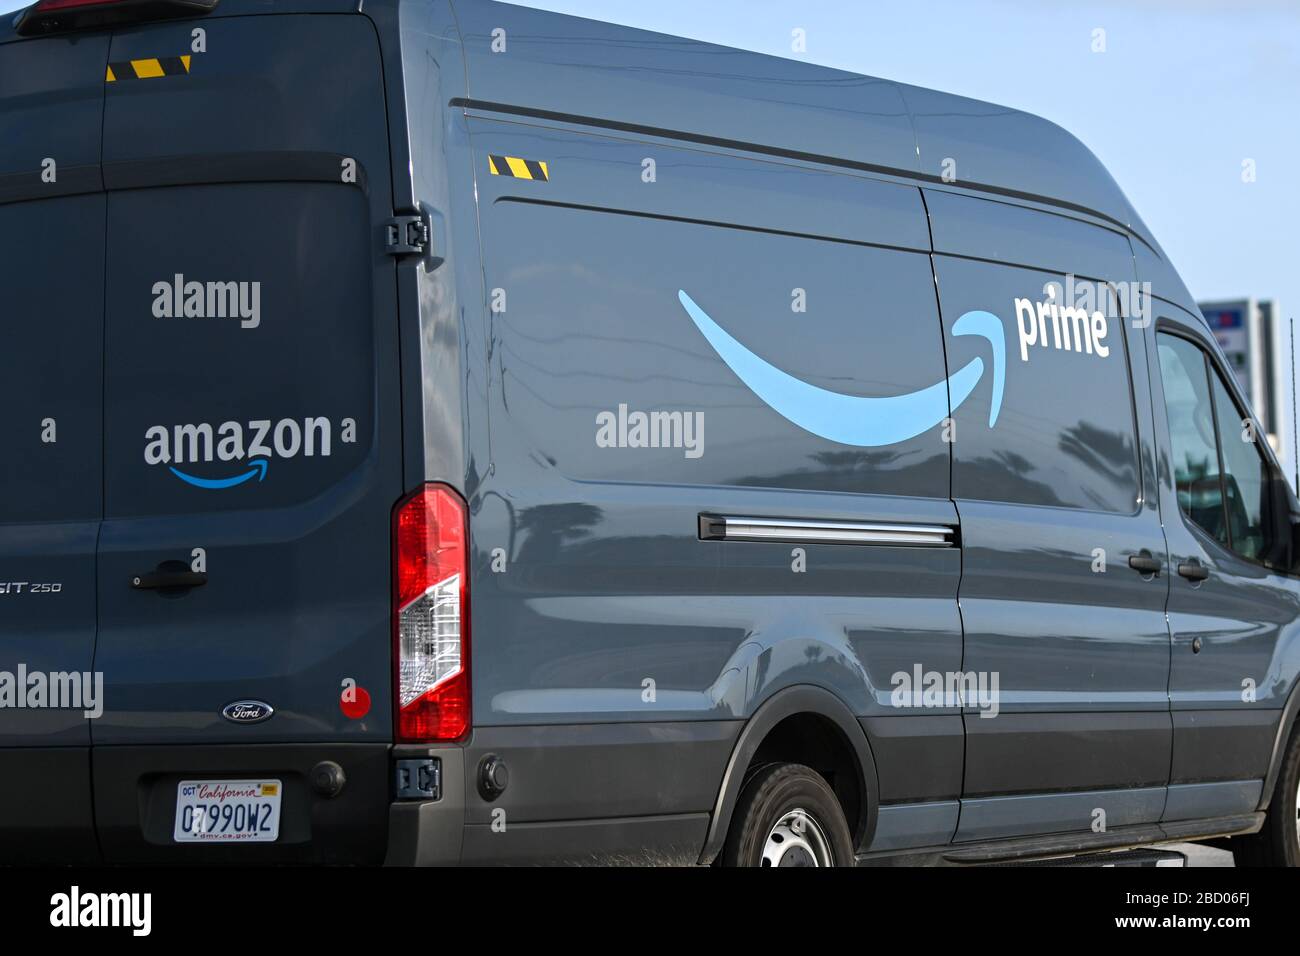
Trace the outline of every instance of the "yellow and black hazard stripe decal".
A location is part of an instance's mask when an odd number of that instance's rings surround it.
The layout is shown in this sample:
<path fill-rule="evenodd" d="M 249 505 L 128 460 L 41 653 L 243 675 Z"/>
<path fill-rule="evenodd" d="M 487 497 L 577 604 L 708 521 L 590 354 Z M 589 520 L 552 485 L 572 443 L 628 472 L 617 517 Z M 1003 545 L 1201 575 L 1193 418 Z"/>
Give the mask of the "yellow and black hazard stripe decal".
<path fill-rule="evenodd" d="M 549 180 L 547 163 L 543 161 L 526 160 L 521 158 L 489 154 L 489 166 L 492 175 L 496 175 L 547 182 Z"/>
<path fill-rule="evenodd" d="M 136 59 L 108 64 L 105 81 L 109 83 L 127 80 L 144 79 L 189 74 L 192 55 Z"/>

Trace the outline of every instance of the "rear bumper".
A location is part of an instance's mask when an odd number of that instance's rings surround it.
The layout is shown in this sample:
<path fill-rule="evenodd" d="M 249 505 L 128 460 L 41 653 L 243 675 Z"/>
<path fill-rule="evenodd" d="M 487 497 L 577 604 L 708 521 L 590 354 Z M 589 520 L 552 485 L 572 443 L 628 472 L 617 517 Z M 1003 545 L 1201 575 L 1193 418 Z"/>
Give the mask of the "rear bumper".
<path fill-rule="evenodd" d="M 298 744 L 110 747 L 0 748 L 0 834 L 0 864 L 199 864 L 210 863 L 275 864 L 374 864 L 439 865 L 459 862 L 464 825 L 463 774 L 464 752 L 459 746 L 425 750 L 442 761 L 444 788 L 440 801 L 396 803 L 393 799 L 393 747 L 387 743 L 368 745 Z M 274 844 L 178 845 L 172 841 L 177 785 L 183 779 L 234 779 L 252 777 L 277 778 L 283 785 L 280 834 Z M 312 784 L 312 769 L 325 760 L 341 766 L 346 782 L 336 795 L 323 795 Z"/>
<path fill-rule="evenodd" d="M 396 747 L 388 743 L 352 744 L 170 745 L 0 749 L 0 779 L 27 784 L 0 788 L 0 863 L 202 864 L 206 863 L 412 865 L 567 863 L 695 863 L 700 857 L 719 784 L 740 724 L 729 721 L 479 728 L 466 746 Z M 181 780 L 275 778 L 283 782 L 280 833 L 275 843 L 178 845 L 173 840 L 177 787 Z M 394 767 L 397 758 L 436 758 L 441 764 L 441 796 L 435 801 L 395 801 Z M 477 766 L 489 753 L 505 760 L 511 772 L 507 790 L 490 801 L 477 791 Z M 320 792 L 313 784 L 313 769 L 327 761 L 341 766 L 346 782 L 335 795 Z"/>

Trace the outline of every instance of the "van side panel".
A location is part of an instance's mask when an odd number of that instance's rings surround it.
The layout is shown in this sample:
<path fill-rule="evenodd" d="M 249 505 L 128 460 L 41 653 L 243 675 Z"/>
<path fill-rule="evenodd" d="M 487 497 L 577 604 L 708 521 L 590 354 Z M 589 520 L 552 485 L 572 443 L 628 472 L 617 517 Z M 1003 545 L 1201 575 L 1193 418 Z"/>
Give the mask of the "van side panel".
<path fill-rule="evenodd" d="M 810 167 L 478 117 L 470 119 L 479 189 L 490 334 L 493 474 L 481 489 L 471 531 L 481 563 L 474 576 L 475 738 L 526 741 L 540 724 L 562 725 L 625 722 L 677 728 L 691 746 L 603 752 L 622 775 L 593 765 L 582 779 L 602 781 L 587 808 L 592 815 L 650 813 L 666 799 L 631 784 L 647 766 L 671 780 L 679 760 L 719 770 L 741 721 L 781 687 L 809 683 L 834 691 L 856 715 L 892 721 L 895 760 L 932 753 L 936 719 L 961 738 L 957 707 L 909 714 L 891 702 L 895 673 L 960 667 L 961 633 L 955 602 L 958 550 L 700 540 L 700 513 L 954 525 L 943 432 L 947 393 L 913 435 L 879 448 L 840 443 L 796 425 L 760 399 L 714 349 L 684 304 L 683 294 L 737 341 L 787 373 L 829 391 L 877 398 L 946 383 L 923 208 L 915 189 Z M 546 775 L 515 776 L 500 805 L 547 819 Z M 957 799 L 960 766 L 900 788 L 895 799 Z M 491 173 L 492 155 L 548 163 L 545 181 Z M 703 788 L 678 811 L 710 811 L 714 794 Z M 642 181 L 645 157 L 655 158 L 655 182 Z M 470 803 L 469 818 L 486 820 L 487 806 Z M 637 435 L 639 414 L 655 432 Z"/>

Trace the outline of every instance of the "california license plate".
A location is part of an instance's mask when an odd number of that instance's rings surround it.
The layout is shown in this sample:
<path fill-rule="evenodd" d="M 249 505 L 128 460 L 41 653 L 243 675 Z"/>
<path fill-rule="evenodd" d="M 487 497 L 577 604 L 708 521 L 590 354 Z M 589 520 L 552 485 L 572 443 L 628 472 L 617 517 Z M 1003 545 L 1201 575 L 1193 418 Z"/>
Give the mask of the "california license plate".
<path fill-rule="evenodd" d="M 178 783 L 174 838 L 175 842 L 200 842 L 219 843 L 242 842 L 274 842 L 278 836 L 282 786 L 280 780 L 189 780 Z"/>

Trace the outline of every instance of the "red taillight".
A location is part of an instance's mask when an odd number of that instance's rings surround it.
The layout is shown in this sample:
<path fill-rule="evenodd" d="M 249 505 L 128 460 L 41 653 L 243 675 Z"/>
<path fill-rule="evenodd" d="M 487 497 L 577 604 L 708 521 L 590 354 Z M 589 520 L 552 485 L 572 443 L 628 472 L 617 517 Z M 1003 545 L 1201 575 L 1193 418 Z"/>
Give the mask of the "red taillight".
<path fill-rule="evenodd" d="M 82 29 L 89 29 L 127 22 L 198 16 L 208 13 L 216 6 L 218 0 L 39 0 L 35 4 L 21 13 L 15 24 L 15 31 L 21 35 L 45 34 Z"/>
<path fill-rule="evenodd" d="M 393 618 L 395 668 L 396 740 L 417 743 L 459 740 L 470 731 L 467 508 L 462 498 L 446 484 L 428 484 L 400 502 L 394 514 L 394 585 Z"/>

